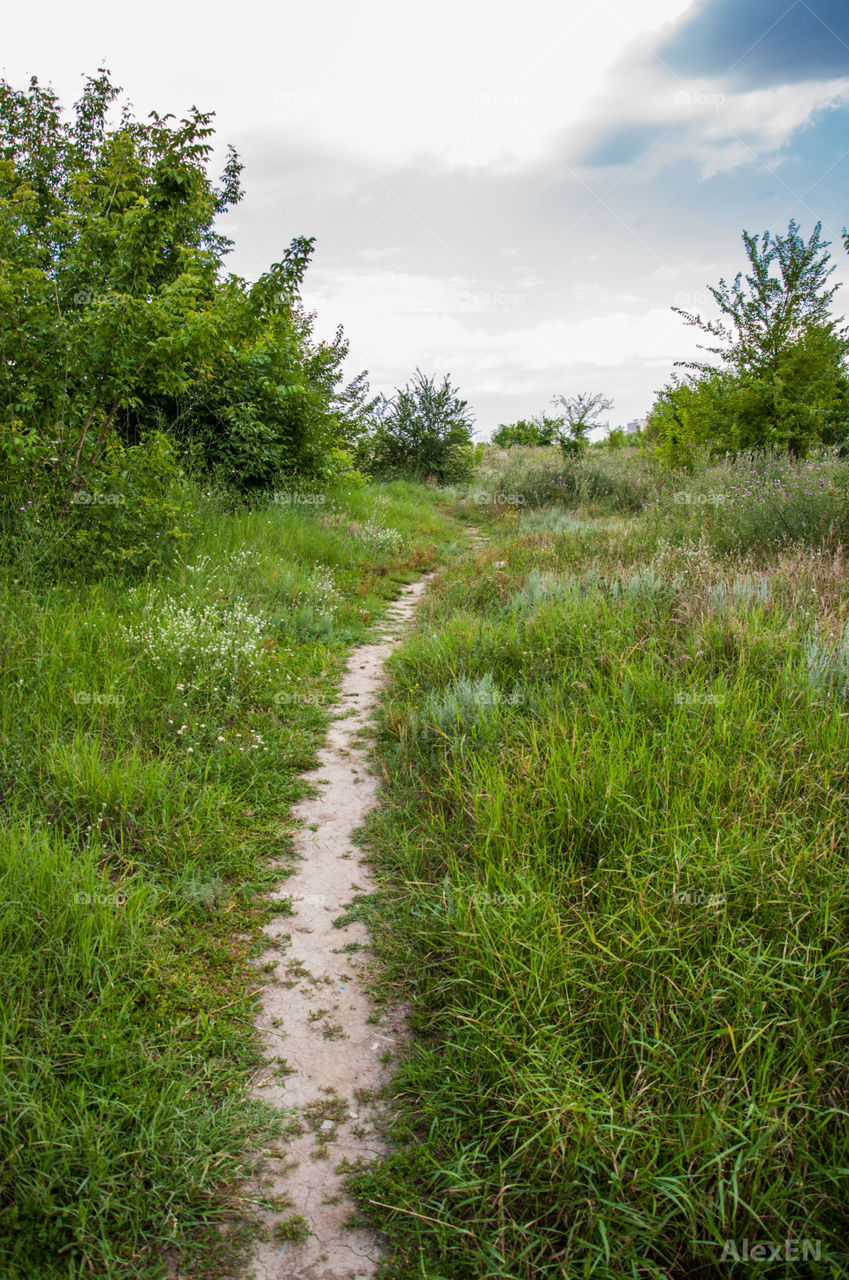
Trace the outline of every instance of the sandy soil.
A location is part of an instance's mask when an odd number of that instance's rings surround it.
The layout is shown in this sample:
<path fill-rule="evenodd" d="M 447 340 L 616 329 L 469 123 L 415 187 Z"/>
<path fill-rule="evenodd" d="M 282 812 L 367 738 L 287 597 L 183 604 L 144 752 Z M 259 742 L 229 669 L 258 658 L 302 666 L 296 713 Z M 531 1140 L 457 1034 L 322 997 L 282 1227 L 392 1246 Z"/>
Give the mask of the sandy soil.
<path fill-rule="evenodd" d="M 281 953 L 269 952 L 262 960 L 281 954 L 276 973 L 264 990 L 260 1026 L 267 1063 L 254 1084 L 254 1094 L 299 1121 L 303 1131 L 285 1144 L 285 1156 L 269 1158 L 262 1188 L 265 1194 L 291 1198 L 288 1209 L 260 1212 L 269 1230 L 269 1240 L 255 1247 L 247 1272 L 258 1280 L 362 1280 L 374 1276 L 381 1250 L 372 1233 L 344 1225 L 353 1205 L 343 1193 L 337 1166 L 341 1160 L 372 1159 L 383 1149 L 375 1127 L 381 1104 L 372 1097 L 392 1075 L 394 1051 L 406 1035 L 404 1009 L 381 1010 L 380 1022 L 367 996 L 362 971 L 369 961 L 367 931 L 359 921 L 335 929 L 333 923 L 357 895 L 371 892 L 376 885 L 351 836 L 376 801 L 377 780 L 368 769 L 368 747 L 360 741 L 379 691 L 385 663 L 427 582 L 422 580 L 404 589 L 375 641 L 353 651 L 339 689 L 339 699 L 317 769 L 305 776 L 318 787 L 318 795 L 297 805 L 293 813 L 302 825 L 296 837 L 297 871 L 280 886 L 279 898 L 293 898 L 294 916 L 281 916 L 266 927 L 270 939 L 292 937 Z M 271 1230 L 295 1213 L 308 1222 L 310 1235 L 302 1242 L 273 1240 Z M 279 1074 L 282 1057 L 290 1074 Z"/>

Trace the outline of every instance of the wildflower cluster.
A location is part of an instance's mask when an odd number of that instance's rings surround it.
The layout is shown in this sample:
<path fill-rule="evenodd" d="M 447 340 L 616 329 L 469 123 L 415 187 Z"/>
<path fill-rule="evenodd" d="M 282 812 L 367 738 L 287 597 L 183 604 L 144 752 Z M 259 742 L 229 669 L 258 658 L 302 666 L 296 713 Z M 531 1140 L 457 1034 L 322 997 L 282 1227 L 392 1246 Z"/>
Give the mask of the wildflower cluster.
<path fill-rule="evenodd" d="M 363 526 L 358 536 L 373 551 L 382 551 L 397 552 L 403 545 L 403 536 L 398 530 L 379 525 L 373 517 Z"/>
<path fill-rule="evenodd" d="M 340 601 L 340 596 L 331 569 L 324 565 L 318 565 L 312 570 L 306 583 L 299 593 L 302 603 L 309 605 L 324 615 L 333 616 Z"/>
<path fill-rule="evenodd" d="M 156 667 L 161 667 L 167 662 L 175 661 L 194 670 L 202 670 L 215 679 L 233 675 L 240 666 L 250 666 L 260 652 L 266 629 L 265 619 L 251 612 L 245 600 L 237 599 L 199 607 L 191 604 L 180 606 L 174 598 L 167 598 L 155 612 L 149 604 L 145 611 L 146 617 L 138 626 L 125 628 L 125 638 L 147 651 Z"/>
<path fill-rule="evenodd" d="M 844 539 L 849 528 L 846 497 L 847 469 L 834 448 L 822 448 L 803 459 L 780 453 L 749 452 L 727 460 L 711 469 L 709 478 L 716 483 L 711 492 L 724 494 L 721 511 L 714 512 L 710 530 L 711 541 L 719 551 L 733 551 L 800 542 L 811 545 Z"/>

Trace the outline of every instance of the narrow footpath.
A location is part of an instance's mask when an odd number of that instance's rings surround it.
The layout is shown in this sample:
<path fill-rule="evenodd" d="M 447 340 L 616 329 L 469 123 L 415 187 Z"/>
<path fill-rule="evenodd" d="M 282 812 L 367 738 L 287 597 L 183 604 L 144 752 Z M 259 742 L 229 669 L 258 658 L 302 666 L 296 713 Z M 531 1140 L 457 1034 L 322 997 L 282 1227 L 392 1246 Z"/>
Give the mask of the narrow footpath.
<path fill-rule="evenodd" d="M 375 1010 L 368 998 L 362 971 L 369 959 L 367 930 L 359 920 L 334 928 L 355 897 L 372 892 L 377 885 L 351 835 L 375 804 L 378 780 L 369 770 L 368 743 L 362 740 L 382 682 L 385 663 L 427 584 L 424 579 L 406 587 L 392 606 L 376 640 L 357 649 L 350 656 L 325 744 L 318 753 L 319 767 L 304 777 L 316 785 L 319 794 L 296 805 L 293 815 L 301 825 L 295 837 L 296 870 L 278 889 L 278 898 L 292 898 L 294 914 L 278 917 L 265 928 L 270 939 L 284 939 L 277 971 L 265 986 L 259 1022 L 266 1062 L 255 1083 L 253 1094 L 285 1112 L 293 1136 L 283 1144 L 285 1156 L 269 1158 L 261 1190 L 265 1196 L 281 1197 L 288 1207 L 261 1211 L 270 1238 L 254 1247 L 246 1274 L 261 1280 L 364 1280 L 374 1276 L 381 1252 L 372 1233 L 344 1225 L 354 1206 L 343 1190 L 343 1176 L 335 1171 L 341 1160 L 372 1159 L 383 1151 L 376 1127 L 382 1106 L 376 1095 L 392 1075 L 394 1054 L 407 1033 L 404 1009 Z M 304 1219 L 309 1233 L 301 1240 L 279 1238 L 280 1224 L 296 1215 Z"/>

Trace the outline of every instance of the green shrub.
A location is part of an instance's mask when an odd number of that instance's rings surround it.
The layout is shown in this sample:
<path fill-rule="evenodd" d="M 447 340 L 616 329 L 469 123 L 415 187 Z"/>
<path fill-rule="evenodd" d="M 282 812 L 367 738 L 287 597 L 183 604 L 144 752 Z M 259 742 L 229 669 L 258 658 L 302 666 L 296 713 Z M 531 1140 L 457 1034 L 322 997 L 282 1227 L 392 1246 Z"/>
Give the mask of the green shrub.
<path fill-rule="evenodd" d="M 0 427 L 0 439 L 7 467 L 0 525 L 0 541 L 7 556 L 21 563 L 23 569 L 47 577 L 70 571 L 84 578 L 123 573 L 133 577 L 149 568 L 166 568 L 196 528 L 198 493 L 180 472 L 172 441 L 162 433 L 152 433 L 142 444 L 126 446 L 112 432 L 101 454 L 89 460 L 83 450 L 83 464 L 75 479 L 67 464 L 49 455 L 45 447 L 37 446 L 29 452 L 17 448 L 20 433 Z"/>

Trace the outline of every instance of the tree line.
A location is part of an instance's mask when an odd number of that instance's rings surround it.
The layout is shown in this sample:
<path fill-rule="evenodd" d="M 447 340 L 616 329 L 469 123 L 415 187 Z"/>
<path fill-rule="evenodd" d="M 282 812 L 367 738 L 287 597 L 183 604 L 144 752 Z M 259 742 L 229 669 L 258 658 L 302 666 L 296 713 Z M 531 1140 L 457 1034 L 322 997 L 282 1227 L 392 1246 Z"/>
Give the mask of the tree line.
<path fill-rule="evenodd" d="M 657 394 L 641 436 L 652 443 L 660 460 L 673 467 L 690 467 L 696 446 L 723 453 L 770 448 L 803 455 L 817 445 L 844 444 L 849 438 L 849 329 L 833 313 L 833 300 L 840 285 L 829 282 L 835 268 L 819 222 L 806 241 L 794 220 L 785 234 L 741 235 L 749 269 L 708 288 L 719 315 L 709 319 L 674 306 L 687 325 L 697 328 L 706 340 L 698 345 L 708 359 L 675 362 L 680 370 Z M 587 443 L 589 429 L 604 426 L 599 417 L 613 406 L 602 394 L 553 397 L 560 410 L 498 426 L 492 442 L 508 447 L 515 444 L 556 445 L 573 454 Z M 628 438 L 619 430 L 608 436 L 610 444 L 622 444 Z M 849 235 L 844 230 L 844 245 L 849 252 Z"/>

